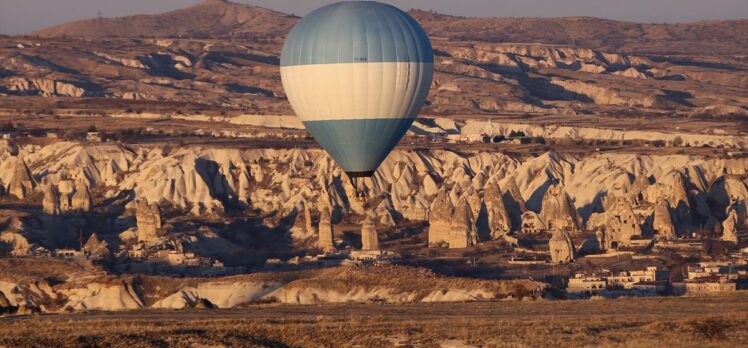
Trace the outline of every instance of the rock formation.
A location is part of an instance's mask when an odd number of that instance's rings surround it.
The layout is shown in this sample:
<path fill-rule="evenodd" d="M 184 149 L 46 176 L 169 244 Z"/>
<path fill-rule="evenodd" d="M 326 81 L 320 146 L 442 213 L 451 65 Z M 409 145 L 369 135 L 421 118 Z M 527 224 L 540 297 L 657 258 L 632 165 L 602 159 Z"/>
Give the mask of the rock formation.
<path fill-rule="evenodd" d="M 329 208 L 325 206 L 323 206 L 320 211 L 320 216 L 318 230 L 318 247 L 325 252 L 333 252 L 337 250 L 334 243 L 334 234 L 333 227 L 331 221 L 331 212 Z"/>
<path fill-rule="evenodd" d="M 108 258 L 112 255 L 107 242 L 99 239 L 95 233 L 89 237 L 88 241 L 84 244 L 83 248 L 86 253 L 90 256 L 94 258 L 99 258 L 104 259 Z"/>
<path fill-rule="evenodd" d="M 32 193 L 36 185 L 36 183 L 28 167 L 23 159 L 19 157 L 15 157 L 15 160 L 13 164 L 13 173 L 9 181 L 5 190 L 8 194 L 12 195 L 19 199 L 25 199 L 28 195 Z"/>
<path fill-rule="evenodd" d="M 620 198 L 626 199 L 630 202 L 634 202 L 631 194 L 625 186 L 621 183 L 615 183 L 612 188 L 608 190 L 607 194 L 603 201 L 603 209 L 606 211 L 610 211 L 619 199 Z"/>
<path fill-rule="evenodd" d="M 527 234 L 534 234 L 541 233 L 547 230 L 548 228 L 545 222 L 541 219 L 539 215 L 533 211 L 528 211 L 523 213 L 521 219 L 521 232 Z"/>
<path fill-rule="evenodd" d="M 442 243 L 450 244 L 449 243 L 451 228 L 451 220 L 454 210 L 451 200 L 446 190 L 442 189 L 438 193 L 431 205 L 429 220 L 429 231 L 428 233 L 429 245 L 434 245 Z"/>
<path fill-rule="evenodd" d="M 499 182 L 500 188 L 502 192 L 503 202 L 509 213 L 512 219 L 512 226 L 518 229 L 522 226 L 522 215 L 528 210 L 524 199 L 516 182 L 516 179 L 514 175 L 510 175 Z"/>
<path fill-rule="evenodd" d="M 612 248 L 609 242 L 609 239 L 607 238 L 605 230 L 601 228 L 598 228 L 595 232 L 595 237 L 598 245 L 597 246 L 599 251 L 606 251 Z"/>
<path fill-rule="evenodd" d="M 59 195 L 59 201 L 60 211 L 63 213 L 67 213 L 72 211 L 72 196 L 75 190 L 74 183 L 70 180 L 60 180 L 58 184 L 57 188 Z"/>
<path fill-rule="evenodd" d="M 478 240 L 478 235 L 471 209 L 466 197 L 462 197 L 458 202 L 450 225 L 451 229 L 449 235 L 448 243 L 450 248 L 466 248 L 477 244 Z"/>
<path fill-rule="evenodd" d="M 77 182 L 75 188 L 75 192 L 71 200 L 71 210 L 77 212 L 90 212 L 92 205 L 92 199 L 91 194 L 86 184 L 81 180 Z"/>
<path fill-rule="evenodd" d="M 729 242 L 738 243 L 737 233 L 739 226 L 739 219 L 737 210 L 733 207 L 731 207 L 728 213 L 727 218 L 723 221 L 722 226 L 723 233 L 721 239 Z"/>
<path fill-rule="evenodd" d="M 143 242 L 150 241 L 159 237 L 159 230 L 162 226 L 162 221 L 161 212 L 158 204 L 149 204 L 147 200 L 141 199 L 137 201 L 136 211 L 136 215 L 138 235 L 138 241 Z"/>
<path fill-rule="evenodd" d="M 302 202 L 303 208 L 299 211 L 298 207 L 294 207 L 292 213 L 294 220 L 293 225 L 290 229 L 293 238 L 300 239 L 305 239 L 309 237 L 316 236 L 317 234 L 313 224 L 311 213 L 308 202 Z"/>
<path fill-rule="evenodd" d="M 512 228 L 512 221 L 504 202 L 503 196 L 497 183 L 490 182 L 484 192 L 484 199 L 487 215 L 489 232 L 492 239 L 497 239 L 509 233 Z"/>
<path fill-rule="evenodd" d="M 44 213 L 51 215 L 57 215 L 61 214 L 59 193 L 55 185 L 46 185 L 43 190 L 44 195 L 42 203 Z"/>
<path fill-rule="evenodd" d="M 12 306 L 10 302 L 2 291 L 0 291 L 0 314 L 2 314 L 5 312 L 9 312 Z"/>
<path fill-rule="evenodd" d="M 304 204 L 304 210 L 303 212 L 304 216 L 305 231 L 307 235 L 314 235 L 316 234 L 316 230 L 314 228 L 311 214 L 311 210 L 309 208 L 308 204 Z"/>
<path fill-rule="evenodd" d="M 361 236 L 362 244 L 362 250 L 371 250 L 375 251 L 380 249 L 379 245 L 378 232 L 372 219 L 368 214 L 362 224 Z"/>
<path fill-rule="evenodd" d="M 582 222 L 581 218 L 575 208 L 572 200 L 561 185 L 551 185 L 548 189 L 542 201 L 542 207 L 540 216 L 550 229 L 560 229 L 569 230 L 573 232 L 577 232 L 581 230 Z"/>
<path fill-rule="evenodd" d="M 552 262 L 557 264 L 562 263 L 568 263 L 573 261 L 575 257 L 575 248 L 572 239 L 568 233 L 559 229 L 554 229 L 552 233 L 552 237 L 549 242 L 550 253 Z"/>
<path fill-rule="evenodd" d="M 467 200 L 473 217 L 477 221 L 482 209 L 483 211 L 484 202 L 473 187 L 469 187 L 466 191 L 464 195 Z"/>
<path fill-rule="evenodd" d="M 0 246 L 4 245 L 12 256 L 27 256 L 30 252 L 32 247 L 28 240 L 19 230 L 11 228 L 7 231 L 0 233 Z"/>
<path fill-rule="evenodd" d="M 674 239 L 677 237 L 674 225 L 671 216 L 669 203 L 664 198 L 660 198 L 655 205 L 652 227 L 657 238 L 664 239 Z"/>
<path fill-rule="evenodd" d="M 679 172 L 674 172 L 673 174 L 672 183 L 669 200 L 670 205 L 674 210 L 675 216 L 677 219 L 677 224 L 684 224 L 688 222 L 690 217 L 690 205 L 687 193 L 687 187 L 683 175 Z"/>
<path fill-rule="evenodd" d="M 618 197 L 612 206 L 610 211 L 606 211 L 606 235 L 611 243 L 624 244 L 628 242 L 635 236 L 642 236 L 641 223 L 638 217 L 634 213 L 630 203 L 627 198 Z"/>

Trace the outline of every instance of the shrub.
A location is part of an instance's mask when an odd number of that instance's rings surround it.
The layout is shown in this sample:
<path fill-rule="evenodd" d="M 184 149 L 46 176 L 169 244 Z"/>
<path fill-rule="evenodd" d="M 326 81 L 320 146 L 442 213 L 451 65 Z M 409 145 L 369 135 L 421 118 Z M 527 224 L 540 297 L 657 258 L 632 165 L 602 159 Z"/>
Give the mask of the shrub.
<path fill-rule="evenodd" d="M 703 321 L 697 322 L 692 324 L 692 328 L 694 333 L 699 334 L 703 337 L 708 339 L 711 343 L 716 337 L 716 339 L 721 339 L 725 337 L 725 332 L 732 326 L 723 320 L 717 319 L 710 319 Z"/>
<path fill-rule="evenodd" d="M 9 121 L 10 122 L 0 125 L 0 131 L 5 132 L 15 132 L 17 128 L 15 124 L 14 123 Z"/>

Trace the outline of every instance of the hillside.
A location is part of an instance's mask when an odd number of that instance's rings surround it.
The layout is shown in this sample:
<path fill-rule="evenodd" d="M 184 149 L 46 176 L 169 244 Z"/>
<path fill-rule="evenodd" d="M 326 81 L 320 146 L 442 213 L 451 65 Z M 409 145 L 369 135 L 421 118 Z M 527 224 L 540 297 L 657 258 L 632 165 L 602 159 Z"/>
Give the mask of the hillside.
<path fill-rule="evenodd" d="M 666 24 L 651 24 L 624 22 L 588 17 L 535 18 L 474 18 L 458 17 L 412 9 L 409 13 L 420 22 L 432 36 L 445 37 L 455 40 L 517 43 L 521 42 L 566 45 L 612 51 L 641 54 L 738 55 L 748 53 L 748 20 L 707 21 L 690 23 Z"/>
<path fill-rule="evenodd" d="M 548 18 L 464 18 L 411 9 L 411 14 L 429 30 L 437 54 L 435 79 L 423 115 L 560 115 L 566 120 L 578 115 L 585 126 L 599 122 L 583 115 L 603 116 L 607 118 L 674 117 L 720 120 L 723 127 L 745 132 L 748 98 L 748 20 L 702 22 L 683 24 L 641 24 L 582 17 Z M 76 109 L 91 109 L 89 98 L 96 98 L 95 112 L 119 112 L 128 110 L 157 111 L 160 104 L 174 112 L 191 113 L 235 111 L 240 113 L 292 115 L 281 84 L 278 64 L 283 38 L 299 18 L 259 7 L 218 0 L 209 0 L 188 8 L 162 14 L 87 20 L 60 25 L 34 33 L 40 37 L 11 37 L 0 39 L 0 94 L 7 97 L 3 106 L 10 114 L 20 109 L 27 113 L 48 111 L 46 104 L 62 97 L 67 105 L 77 103 Z"/>
<path fill-rule="evenodd" d="M 449 38 L 454 40 L 514 43 L 544 43 L 641 54 L 694 55 L 745 55 L 748 51 L 748 20 L 710 21 L 673 24 L 649 24 L 625 22 L 587 17 L 536 18 L 475 18 L 459 17 L 412 9 L 409 13 L 420 22 L 432 36 Z M 163 37 L 206 38 L 229 37 L 277 38 L 285 35 L 296 22 L 297 17 L 259 7 L 234 3 L 224 0 L 208 0 L 194 6 L 162 14 L 86 20 L 68 23 L 41 30 L 31 34 L 43 37 L 79 37 L 92 38 L 115 37 Z"/>
<path fill-rule="evenodd" d="M 78 37 L 91 38 L 114 37 L 190 37 L 194 38 L 205 37 L 262 37 L 269 38 L 285 35 L 296 22 L 296 18 L 282 13 L 259 7 L 233 3 L 223 0 L 208 0 L 191 7 L 157 15 L 142 15 L 114 18 L 83 20 L 64 24 L 45 29 L 31 34 L 43 37 Z"/>

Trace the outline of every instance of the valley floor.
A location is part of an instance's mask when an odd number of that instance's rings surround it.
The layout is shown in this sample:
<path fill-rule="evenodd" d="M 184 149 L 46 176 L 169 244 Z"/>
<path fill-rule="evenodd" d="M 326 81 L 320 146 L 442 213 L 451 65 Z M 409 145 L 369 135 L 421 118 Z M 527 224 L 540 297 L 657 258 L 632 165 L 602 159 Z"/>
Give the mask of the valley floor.
<path fill-rule="evenodd" d="M 658 298 L 630 298 L 614 300 L 580 301 L 541 301 L 392 305 L 366 304 L 303 306 L 262 305 L 228 310 L 97 312 L 62 315 L 23 316 L 0 319 L 0 347 L 58 346 L 75 347 L 137 347 L 146 346 L 169 347 L 197 346 L 230 347 L 473 347 L 531 346 L 536 347 L 622 346 L 629 347 L 662 346 L 694 347 L 747 346 L 748 340 L 748 296 L 742 294 L 728 297 Z"/>

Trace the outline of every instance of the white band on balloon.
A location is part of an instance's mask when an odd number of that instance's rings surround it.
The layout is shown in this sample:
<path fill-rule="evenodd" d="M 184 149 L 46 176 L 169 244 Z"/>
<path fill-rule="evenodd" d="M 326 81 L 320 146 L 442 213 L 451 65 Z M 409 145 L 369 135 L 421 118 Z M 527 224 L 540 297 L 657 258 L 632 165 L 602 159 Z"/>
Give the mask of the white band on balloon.
<path fill-rule="evenodd" d="M 414 117 L 427 98 L 428 88 L 423 88 L 423 84 L 432 82 L 433 63 L 408 62 L 385 62 L 383 63 L 351 63 L 302 65 L 281 67 L 281 74 L 283 85 L 290 103 L 298 117 L 303 121 L 374 119 L 384 119 Z"/>

